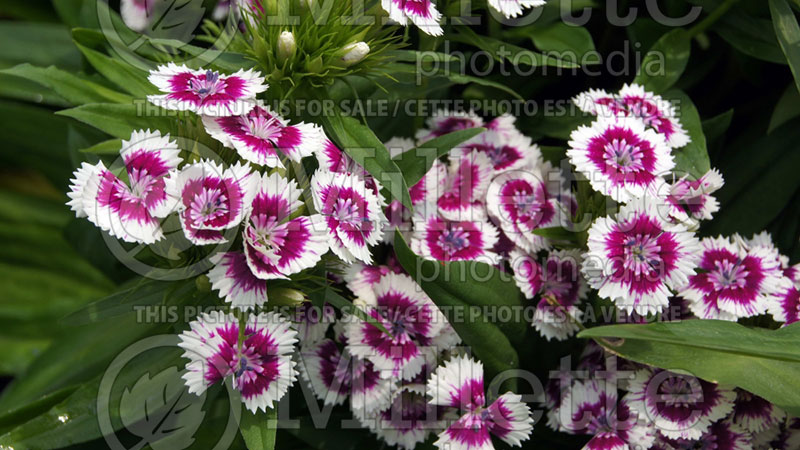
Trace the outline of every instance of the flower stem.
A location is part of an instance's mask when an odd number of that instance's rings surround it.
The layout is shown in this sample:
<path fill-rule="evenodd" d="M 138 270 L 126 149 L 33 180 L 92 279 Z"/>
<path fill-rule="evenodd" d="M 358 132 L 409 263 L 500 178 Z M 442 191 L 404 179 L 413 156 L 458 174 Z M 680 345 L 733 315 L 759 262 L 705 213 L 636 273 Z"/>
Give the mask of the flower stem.
<path fill-rule="evenodd" d="M 688 34 L 693 38 L 702 33 L 711 26 L 727 12 L 738 0 L 725 0 L 722 4 L 713 11 L 703 20 L 688 30 Z"/>

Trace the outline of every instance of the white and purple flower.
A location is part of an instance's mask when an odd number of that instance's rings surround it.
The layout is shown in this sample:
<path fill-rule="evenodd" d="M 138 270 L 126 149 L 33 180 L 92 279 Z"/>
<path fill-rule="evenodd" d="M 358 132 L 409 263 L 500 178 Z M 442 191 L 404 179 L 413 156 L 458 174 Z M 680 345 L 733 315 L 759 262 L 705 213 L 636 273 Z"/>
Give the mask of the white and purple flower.
<path fill-rule="evenodd" d="M 248 265 L 246 256 L 240 251 L 217 254 L 210 260 L 216 264 L 207 274 L 213 290 L 219 290 L 219 295 L 234 307 L 245 310 L 261 306 L 267 302 L 268 296 L 266 281 L 255 276 Z"/>
<path fill-rule="evenodd" d="M 311 185 L 315 209 L 323 216 L 328 229 L 328 240 L 331 250 L 345 262 L 350 263 L 357 259 L 366 263 L 371 263 L 371 256 L 369 246 L 378 244 L 383 236 L 382 226 L 385 221 L 381 201 L 372 189 L 368 189 L 363 179 L 348 173 L 334 173 L 319 169 L 312 178 Z"/>
<path fill-rule="evenodd" d="M 436 369 L 427 383 L 427 392 L 432 405 L 454 408 L 461 412 L 460 418 L 451 422 L 447 429 L 438 435 L 438 440 L 434 443 L 439 449 L 486 450 L 493 449 L 491 434 L 511 446 L 522 446 L 521 442 L 528 439 L 533 429 L 533 420 L 529 409 L 519 395 L 508 392 L 499 397 L 487 407 L 484 390 L 482 363 L 465 356 L 455 356 Z"/>
<path fill-rule="evenodd" d="M 417 220 L 411 243 L 412 250 L 423 258 L 445 261 L 479 260 L 489 263 L 494 263 L 499 256 L 492 251 L 498 239 L 498 230 L 486 222 L 458 221 L 449 221 L 436 216 L 432 216 L 425 220 Z"/>
<path fill-rule="evenodd" d="M 207 116 L 203 117 L 203 122 L 208 133 L 226 146 L 235 149 L 242 158 L 255 164 L 271 167 L 285 167 L 280 157 L 284 156 L 293 162 L 300 162 L 303 157 L 309 156 L 322 149 L 325 143 L 324 132 L 314 123 L 301 123 L 290 125 L 288 121 L 271 111 L 258 100 L 255 106 L 244 115 L 217 117 Z"/>
<path fill-rule="evenodd" d="M 257 94 L 265 91 L 267 87 L 260 73 L 252 70 L 240 70 L 234 74 L 226 75 L 210 70 L 194 70 L 183 65 L 179 66 L 173 63 L 159 67 L 150 73 L 148 80 L 164 93 L 160 95 L 148 95 L 148 101 L 167 110 L 191 111 L 204 116 L 236 116 L 246 114 L 256 105 L 255 98 Z"/>
<path fill-rule="evenodd" d="M 296 379 L 293 356 L 296 333 L 285 319 L 274 313 L 249 314 L 246 324 L 243 342 L 239 345 L 240 328 L 239 321 L 234 315 L 215 311 L 201 316 L 190 324 L 190 330 L 181 333 L 179 346 L 185 350 L 183 357 L 188 358 L 187 371 L 183 376 L 190 393 L 201 394 L 210 386 L 229 377 L 233 378 L 233 386 L 241 393 L 244 404 L 251 412 L 273 408 L 273 403 L 279 401 Z"/>
<path fill-rule="evenodd" d="M 383 374 L 408 380 L 418 375 L 427 361 L 437 353 L 457 344 L 451 340 L 438 349 L 438 339 L 448 324 L 443 315 L 430 299 L 408 275 L 390 273 L 384 275 L 374 287 L 374 300 L 361 298 L 366 313 L 383 326 L 388 333 L 368 322 L 355 318 L 346 324 L 345 331 L 350 352 L 355 356 L 371 361 Z"/>
<path fill-rule="evenodd" d="M 619 115 L 639 119 L 648 127 L 663 135 L 667 145 L 671 148 L 680 148 L 689 143 L 690 139 L 677 117 L 675 108 L 671 103 L 660 96 L 646 91 L 642 86 L 636 84 L 626 85 L 616 94 L 610 94 L 602 90 L 591 90 L 577 96 L 573 101 L 582 111 L 597 115 Z"/>
<path fill-rule="evenodd" d="M 730 418 L 733 424 L 740 426 L 742 429 L 755 434 L 777 425 L 785 419 L 786 414 L 776 406 L 761 397 L 737 388 L 737 395 L 734 408 Z"/>
<path fill-rule="evenodd" d="M 258 174 L 251 173 L 249 165 L 239 163 L 226 169 L 210 160 L 203 160 L 172 172 L 166 180 L 166 190 L 168 195 L 178 199 L 178 210 L 183 231 L 187 239 L 197 245 L 202 245 L 226 242 L 225 231 L 239 225 L 248 212 L 260 178 Z"/>
<path fill-rule="evenodd" d="M 249 214 L 243 234 L 245 255 L 249 266 L 256 277 L 263 279 L 288 278 L 288 276 L 316 265 L 329 248 L 323 218 L 318 214 L 291 217 L 304 204 L 300 199 L 301 191 L 294 180 L 288 180 L 277 173 L 262 177 Z"/>
<path fill-rule="evenodd" d="M 655 188 L 659 178 L 668 174 L 675 166 L 670 150 L 662 135 L 644 126 L 638 119 L 622 116 L 600 117 L 589 126 L 582 126 L 572 132 L 567 154 L 577 170 L 587 177 L 593 189 L 618 201 L 624 203 L 643 196 L 647 191 Z"/>
<path fill-rule="evenodd" d="M 535 252 L 549 248 L 549 243 L 546 238 L 532 233 L 536 229 L 554 226 L 558 218 L 557 212 L 560 204 L 549 195 L 546 183 L 535 174 L 527 171 L 512 171 L 504 173 L 493 180 L 486 195 L 486 203 L 489 214 L 500 227 L 504 234 L 518 246 L 528 252 Z"/>
<path fill-rule="evenodd" d="M 783 276 L 775 251 L 767 247 L 759 246 L 747 249 L 742 238 L 737 235 L 732 238 L 706 238 L 701 241 L 702 252 L 699 266 L 700 272 L 690 277 L 688 285 L 681 292 L 681 296 L 690 301 L 690 308 L 694 314 L 701 318 L 735 321 L 739 318 L 748 317 L 765 313 L 778 294 L 789 282 Z"/>
<path fill-rule="evenodd" d="M 140 130 L 133 132 L 129 141 L 122 141 L 121 156 L 125 165 L 128 182 L 124 182 L 101 162 L 94 165 L 84 163 L 73 175 L 69 194 L 70 200 L 68 204 L 78 217 L 85 217 L 94 224 L 110 234 L 127 242 L 151 244 L 163 237 L 159 219 L 167 216 L 175 207 L 175 202 L 166 192 L 165 179 L 171 170 L 175 169 L 182 160 L 179 156 L 180 151 L 174 141 L 170 141 L 168 135 L 162 137 L 159 131 Z"/>
<path fill-rule="evenodd" d="M 581 300 L 586 298 L 588 288 L 580 272 L 582 260 L 580 250 L 559 250 L 551 252 L 544 264 L 542 275 L 541 299 L 537 305 L 532 324 L 537 331 L 549 341 L 551 339 L 564 340 L 571 336 L 578 331 L 579 327 L 576 321 L 580 321 L 582 313 L 578 307 Z"/>
<path fill-rule="evenodd" d="M 429 404 L 425 395 L 425 386 L 421 384 L 410 384 L 400 387 L 394 394 L 394 398 L 389 407 L 379 413 L 376 421 L 370 421 L 370 429 L 390 445 L 395 445 L 402 449 L 411 450 L 425 441 L 432 432 L 437 432 L 444 428 L 444 424 L 442 420 L 442 408 Z"/>
<path fill-rule="evenodd" d="M 692 275 L 700 257 L 699 243 L 696 237 L 681 224 L 671 224 L 662 219 L 652 198 L 642 198 L 623 206 L 615 217 L 600 217 L 593 223 L 588 233 L 588 252 L 584 258 L 583 271 L 591 287 L 598 289 L 600 297 L 611 299 L 621 309 L 643 315 L 658 312 L 669 304 L 670 289 L 679 289 L 685 286 Z"/>
<path fill-rule="evenodd" d="M 628 387 L 632 408 L 653 422 L 661 434 L 672 439 L 685 439 L 696 440 L 709 430 L 711 424 L 727 416 L 733 409 L 736 395 L 733 390 L 687 375 L 656 369 L 644 369 L 636 372 L 634 379 L 629 382 Z"/>
<path fill-rule="evenodd" d="M 492 162 L 485 153 L 476 151 L 469 152 L 456 155 L 455 152 L 451 152 L 450 164 L 445 178 L 439 186 L 441 190 L 438 194 L 437 204 L 440 214 L 445 218 L 451 220 L 482 221 L 486 218 L 485 199 L 486 193 L 491 181 L 493 170 Z"/>
<path fill-rule="evenodd" d="M 616 387 L 600 380 L 590 380 L 586 381 L 575 381 L 569 387 L 558 408 L 556 418 L 560 430 L 573 434 L 582 434 L 594 436 L 583 448 L 587 450 L 622 450 L 644 448 L 649 448 L 655 440 L 654 430 L 651 424 L 632 408 L 629 397 L 618 399 Z"/>
<path fill-rule="evenodd" d="M 479 135 L 451 151 L 449 156 L 459 158 L 471 152 L 483 153 L 488 157 L 496 174 L 514 170 L 530 169 L 536 166 L 541 159 L 541 150 L 532 140 L 514 129 L 513 125 L 508 129 L 497 131 L 489 130 Z"/>

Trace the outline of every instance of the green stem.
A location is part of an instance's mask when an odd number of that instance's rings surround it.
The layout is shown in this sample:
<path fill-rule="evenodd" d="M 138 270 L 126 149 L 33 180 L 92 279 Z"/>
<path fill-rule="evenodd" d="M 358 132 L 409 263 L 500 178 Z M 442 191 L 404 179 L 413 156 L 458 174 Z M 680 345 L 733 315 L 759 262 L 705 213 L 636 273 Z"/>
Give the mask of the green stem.
<path fill-rule="evenodd" d="M 727 12 L 738 0 L 725 0 L 722 4 L 713 11 L 703 20 L 688 30 L 688 34 L 693 38 L 703 32 L 711 26 Z"/>

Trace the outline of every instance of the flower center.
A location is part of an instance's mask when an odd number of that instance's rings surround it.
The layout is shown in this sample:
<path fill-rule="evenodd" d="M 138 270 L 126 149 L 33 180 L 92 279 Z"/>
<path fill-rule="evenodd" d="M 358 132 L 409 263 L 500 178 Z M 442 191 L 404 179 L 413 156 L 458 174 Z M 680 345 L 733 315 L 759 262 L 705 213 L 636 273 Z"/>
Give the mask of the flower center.
<path fill-rule="evenodd" d="M 228 213 L 227 197 L 218 189 L 213 189 L 203 188 L 198 195 L 196 195 L 192 201 L 189 213 L 190 219 L 195 223 L 201 223 L 215 219 Z"/>
<path fill-rule="evenodd" d="M 190 82 L 190 89 L 202 98 L 214 95 L 224 90 L 225 85 L 219 78 L 219 74 L 208 69 L 205 74 L 194 78 Z"/>
<path fill-rule="evenodd" d="M 439 239 L 439 245 L 445 253 L 451 256 L 464 249 L 469 245 L 469 233 L 457 226 L 442 234 Z"/>
<path fill-rule="evenodd" d="M 624 139 L 616 138 L 605 144 L 606 160 L 612 162 L 620 172 L 629 172 L 637 170 L 641 167 L 641 162 L 643 155 L 641 149 L 636 145 L 629 143 Z"/>
<path fill-rule="evenodd" d="M 282 125 L 276 117 L 258 115 L 254 117 L 250 117 L 246 119 L 249 131 L 252 136 L 275 143 L 280 136 L 282 129 Z"/>
<path fill-rule="evenodd" d="M 286 244 L 287 230 L 279 222 L 276 217 L 262 214 L 251 216 L 250 225 L 245 231 L 245 237 L 249 244 L 257 251 L 272 261 L 277 257 L 276 252 Z"/>
<path fill-rule="evenodd" d="M 339 198 L 334 208 L 333 215 L 340 223 L 350 225 L 354 227 L 358 227 L 362 221 L 362 219 L 357 206 L 351 198 Z"/>
<path fill-rule="evenodd" d="M 742 260 L 738 259 L 735 261 L 726 260 L 720 261 L 716 261 L 714 270 L 710 273 L 710 278 L 716 290 L 729 289 L 738 289 L 746 287 L 746 279 L 748 272 L 742 265 Z"/>
<path fill-rule="evenodd" d="M 263 372 L 262 362 L 260 356 L 250 348 L 242 348 L 233 362 L 231 367 L 234 377 L 234 384 L 240 391 L 244 384 L 254 382 L 259 373 Z"/>
<path fill-rule="evenodd" d="M 638 234 L 631 238 L 624 244 L 625 248 L 625 259 L 624 264 L 627 269 L 632 272 L 634 276 L 638 277 L 644 274 L 648 274 L 657 269 L 661 261 L 660 254 L 660 247 L 656 236 Z"/>

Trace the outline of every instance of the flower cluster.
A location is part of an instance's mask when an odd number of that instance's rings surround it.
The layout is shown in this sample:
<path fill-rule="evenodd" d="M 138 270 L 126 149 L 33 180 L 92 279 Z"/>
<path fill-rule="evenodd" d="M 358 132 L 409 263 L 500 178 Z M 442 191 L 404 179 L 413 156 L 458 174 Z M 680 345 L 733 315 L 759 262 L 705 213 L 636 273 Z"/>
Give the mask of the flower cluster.
<path fill-rule="evenodd" d="M 592 436 L 584 448 L 598 450 L 632 448 L 666 450 L 685 450 L 699 448 L 714 448 L 718 450 L 789 449 L 800 443 L 800 432 L 797 422 L 771 403 L 746 391 L 705 381 L 689 375 L 651 368 L 605 354 L 600 347 L 590 343 L 579 364 L 580 369 L 589 373 L 588 379 L 572 379 L 570 375 L 551 380 L 547 388 L 542 403 L 551 410 L 548 416 L 548 425 L 555 430 L 573 434 Z"/>

